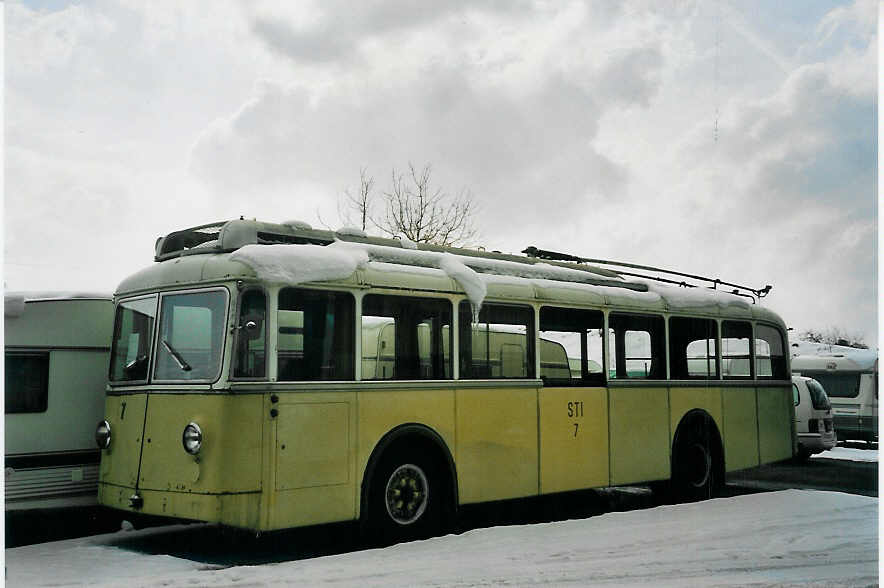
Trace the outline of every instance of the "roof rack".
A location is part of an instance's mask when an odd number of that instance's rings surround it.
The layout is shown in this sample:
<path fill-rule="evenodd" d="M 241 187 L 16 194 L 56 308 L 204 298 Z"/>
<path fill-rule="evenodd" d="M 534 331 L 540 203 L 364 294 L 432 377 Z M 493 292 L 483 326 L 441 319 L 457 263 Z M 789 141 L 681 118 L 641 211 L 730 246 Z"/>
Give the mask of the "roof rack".
<path fill-rule="evenodd" d="M 719 286 L 734 288 L 728 293 L 740 296 L 751 298 L 754 303 L 767 295 L 773 287 L 769 284 L 762 288 L 753 288 L 724 281 L 718 278 L 713 278 L 650 266 L 609 260 L 585 258 L 563 253 L 539 249 L 533 246 L 529 246 L 521 252 L 527 255 L 540 259 L 581 263 L 586 263 L 658 272 L 672 276 L 677 276 L 693 280 L 710 283 L 709 289 L 717 290 Z M 657 276 L 624 271 L 617 269 L 617 273 L 621 275 L 641 278 L 684 287 L 699 287 L 683 280 L 675 280 Z"/>

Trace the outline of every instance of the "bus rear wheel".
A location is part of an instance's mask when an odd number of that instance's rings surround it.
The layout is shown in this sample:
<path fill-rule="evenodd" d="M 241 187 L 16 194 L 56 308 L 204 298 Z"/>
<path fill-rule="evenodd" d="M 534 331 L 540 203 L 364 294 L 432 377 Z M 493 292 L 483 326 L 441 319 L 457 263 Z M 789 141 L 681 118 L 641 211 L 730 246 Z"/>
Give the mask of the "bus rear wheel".
<path fill-rule="evenodd" d="M 370 484 L 363 528 L 370 541 L 387 544 L 429 537 L 441 529 L 442 512 L 444 504 L 444 496 L 441 470 L 434 461 L 414 450 L 402 449 L 391 453 L 383 458 L 375 472 Z"/>
<path fill-rule="evenodd" d="M 715 438 L 710 425 L 705 418 L 696 418 L 686 423 L 679 429 L 673 450 L 672 487 L 679 499 L 690 501 L 712 498 L 719 489 L 724 480 L 717 479 L 721 476 L 715 444 Z"/>

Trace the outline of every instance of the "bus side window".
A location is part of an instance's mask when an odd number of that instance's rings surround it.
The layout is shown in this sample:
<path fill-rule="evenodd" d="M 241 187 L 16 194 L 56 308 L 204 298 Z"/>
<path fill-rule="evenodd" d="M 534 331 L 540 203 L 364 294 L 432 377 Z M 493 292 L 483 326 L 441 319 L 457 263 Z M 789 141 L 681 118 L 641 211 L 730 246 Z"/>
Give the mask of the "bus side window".
<path fill-rule="evenodd" d="M 264 378 L 266 374 L 265 328 L 266 318 L 266 298 L 263 290 L 253 289 L 243 291 L 240 300 L 240 309 L 237 327 L 237 338 L 234 369 L 233 374 L 235 378 Z"/>
<path fill-rule="evenodd" d="M 670 379 L 717 378 L 719 373 L 716 348 L 717 334 L 717 323 L 711 319 L 680 317 L 672 317 L 669 321 L 669 349 Z"/>
<path fill-rule="evenodd" d="M 352 380 L 355 376 L 355 347 L 354 330 L 355 300 L 350 293 L 286 288 L 280 291 L 277 318 L 278 327 L 277 340 L 277 377 L 279 381 L 311 381 Z"/>
<path fill-rule="evenodd" d="M 751 378 L 751 352 L 752 328 L 751 323 L 742 321 L 723 321 L 721 334 L 722 360 L 721 371 L 725 379 L 735 379 L 739 378 L 746 379 Z"/>
<path fill-rule="evenodd" d="M 601 311 L 543 306 L 540 312 L 540 328 L 539 339 L 541 368 L 541 377 L 548 386 L 602 385 L 605 380 L 603 370 L 603 350 L 602 337 L 604 318 Z"/>
<path fill-rule="evenodd" d="M 451 303 L 445 299 L 422 298 L 371 294 L 364 297 L 362 308 L 362 380 L 381 380 L 385 379 L 408 380 L 444 379 L 451 378 L 450 340 L 451 332 Z"/>
<path fill-rule="evenodd" d="M 480 311 L 478 323 L 473 323 L 472 308 L 469 302 L 463 301 L 459 306 L 460 378 L 469 379 L 535 378 L 534 323 L 534 316 L 532 307 L 491 304 L 483 304 Z"/>
<path fill-rule="evenodd" d="M 756 328 L 755 344 L 756 362 L 756 377 L 762 379 L 789 380 L 786 368 L 786 359 L 782 334 L 776 328 L 759 324 Z"/>
<path fill-rule="evenodd" d="M 612 313 L 609 317 L 609 350 L 611 361 L 609 377 L 619 379 L 666 379 L 665 367 L 665 325 L 663 317 L 652 315 L 639 315 Z"/>

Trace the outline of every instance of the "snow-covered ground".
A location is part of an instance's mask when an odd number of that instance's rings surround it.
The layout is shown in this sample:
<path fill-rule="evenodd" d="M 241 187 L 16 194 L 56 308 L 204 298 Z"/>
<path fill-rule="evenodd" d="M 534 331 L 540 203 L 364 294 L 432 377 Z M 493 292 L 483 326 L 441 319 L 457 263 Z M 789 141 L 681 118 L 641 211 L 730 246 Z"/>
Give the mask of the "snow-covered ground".
<path fill-rule="evenodd" d="M 154 555 L 129 548 L 132 536 L 184 532 L 182 528 L 158 528 L 6 549 L 7 582 L 9 586 L 282 586 L 293 585 L 374 586 L 581 585 L 640 586 L 731 585 L 775 586 L 794 585 L 875 585 L 878 581 L 878 499 L 835 492 L 787 490 L 626 512 L 614 512 L 586 519 L 531 525 L 477 529 L 466 533 L 377 549 L 282 563 L 224 568 L 165 555 Z"/>
<path fill-rule="evenodd" d="M 812 458 L 833 459 L 863 462 L 878 462 L 878 449 L 861 449 L 837 446 L 836 447 L 818 454 L 811 456 Z"/>

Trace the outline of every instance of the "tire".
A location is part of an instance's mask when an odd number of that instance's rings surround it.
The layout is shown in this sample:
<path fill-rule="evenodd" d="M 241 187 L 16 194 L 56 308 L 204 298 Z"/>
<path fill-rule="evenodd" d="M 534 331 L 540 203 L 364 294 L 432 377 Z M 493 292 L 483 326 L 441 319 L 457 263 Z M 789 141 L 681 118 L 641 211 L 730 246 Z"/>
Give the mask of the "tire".
<path fill-rule="evenodd" d="M 718 491 L 723 483 L 717 448 L 717 440 L 708 417 L 692 419 L 683 423 L 677 433 L 673 449 L 672 480 L 672 488 L 678 498 L 685 501 L 694 501 L 712 498 Z"/>
<path fill-rule="evenodd" d="M 447 494 L 441 467 L 434 461 L 415 448 L 393 449 L 382 458 L 370 482 L 363 528 L 369 541 L 385 545 L 429 537 L 441 531 Z"/>
<path fill-rule="evenodd" d="M 805 463 L 809 460 L 811 453 L 806 449 L 800 446 L 797 452 L 794 457 L 794 461 L 798 463 Z"/>

